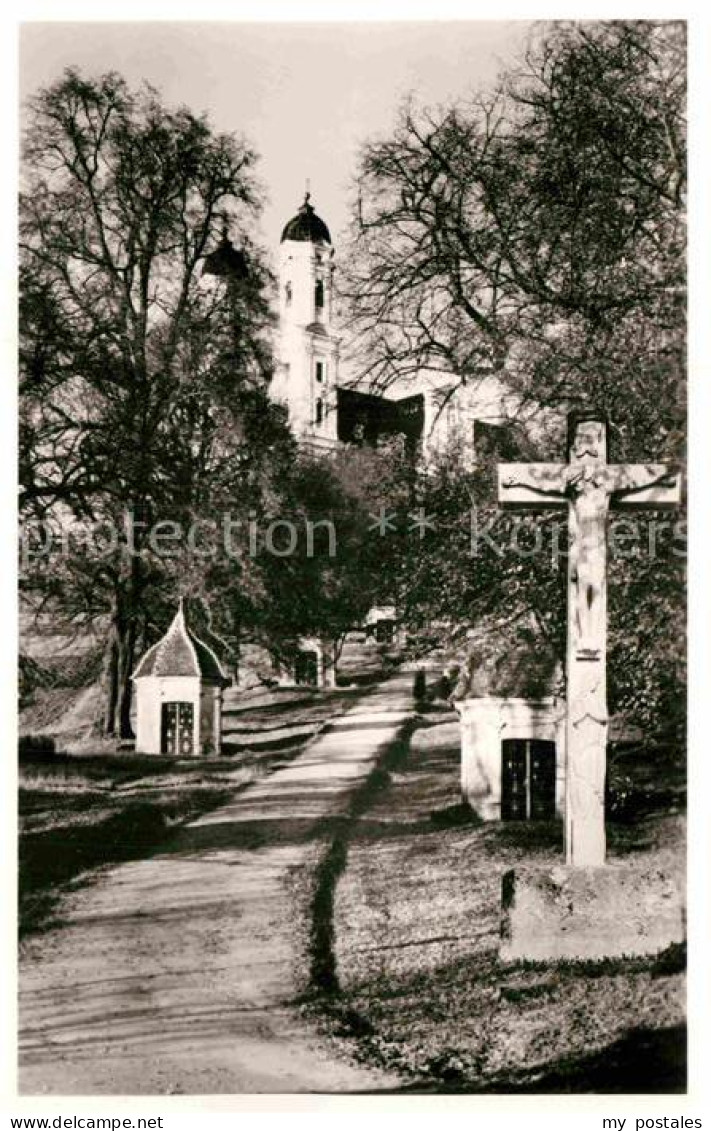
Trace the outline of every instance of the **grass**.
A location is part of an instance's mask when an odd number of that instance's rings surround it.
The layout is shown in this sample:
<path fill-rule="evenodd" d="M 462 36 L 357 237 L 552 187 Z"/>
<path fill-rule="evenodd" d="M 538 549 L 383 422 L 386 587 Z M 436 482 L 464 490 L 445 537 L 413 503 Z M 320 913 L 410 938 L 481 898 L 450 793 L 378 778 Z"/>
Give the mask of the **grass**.
<path fill-rule="evenodd" d="M 481 824 L 458 801 L 459 728 L 452 716 L 441 713 L 422 720 L 406 758 L 390 769 L 389 783 L 351 832 L 346 865 L 336 891 L 333 912 L 339 993 L 321 1001 L 327 1026 L 358 1058 L 410 1074 L 417 1088 L 449 1091 L 632 1092 L 680 1092 L 685 1088 L 683 958 L 678 949 L 658 957 L 602 962 L 499 965 L 497 956 L 501 879 L 504 870 L 523 863 L 546 865 L 562 859 L 561 824 Z M 638 769 L 643 805 L 628 804 L 620 821 L 610 826 L 610 857 L 663 867 L 683 879 L 684 824 L 679 772 L 672 758 L 657 767 L 656 782 L 643 755 L 638 765 L 630 756 L 624 771 L 633 782 Z"/>
<path fill-rule="evenodd" d="M 299 688 L 283 687 L 268 691 L 260 690 L 247 694 L 242 694 L 233 702 L 228 703 L 223 712 L 223 747 L 226 754 L 258 753 L 269 747 L 287 747 L 291 744 L 302 742 L 306 731 L 314 734 L 333 717 L 338 715 L 353 701 L 359 689 L 317 690 L 305 687 Z"/>
<path fill-rule="evenodd" d="M 53 927 L 61 918 L 62 899 L 68 892 L 95 879 L 103 868 L 126 860 L 147 857 L 164 845 L 174 828 L 226 802 L 238 790 L 296 757 L 324 723 L 353 699 L 353 693 L 290 692 L 248 695 L 229 716 L 228 757 L 181 760 L 133 754 L 66 754 L 21 764 L 19 799 L 20 834 L 19 849 L 19 938 Z"/>
<path fill-rule="evenodd" d="M 158 766 L 127 770 L 122 758 L 113 767 L 108 759 L 73 759 L 69 755 L 54 772 L 46 767 L 22 767 L 19 797 L 20 829 L 19 852 L 19 938 L 53 926 L 61 916 L 61 902 L 65 893 L 92 880 L 106 865 L 149 855 L 169 836 L 172 828 L 227 800 L 240 783 L 232 771 L 226 774 L 218 768 L 177 772 L 175 767 Z M 251 779 L 245 770 L 244 781 Z"/>
<path fill-rule="evenodd" d="M 347 646 L 343 659 L 344 681 L 353 685 L 328 691 L 301 687 L 266 687 L 257 683 L 248 690 L 237 688 L 227 691 L 223 721 L 225 758 L 178 761 L 159 757 L 112 753 L 113 742 L 92 738 L 92 726 L 98 707 L 99 686 L 39 687 L 22 714 L 23 732 L 56 735 L 58 747 L 75 752 L 21 763 L 19 801 L 19 938 L 50 928 L 61 919 L 62 898 L 72 889 L 93 881 L 104 867 L 130 859 L 148 856 L 162 847 L 174 828 L 225 802 L 238 789 L 296 757 L 326 723 L 353 702 L 367 684 L 381 676 L 391 660 L 383 648 L 361 643 Z"/>

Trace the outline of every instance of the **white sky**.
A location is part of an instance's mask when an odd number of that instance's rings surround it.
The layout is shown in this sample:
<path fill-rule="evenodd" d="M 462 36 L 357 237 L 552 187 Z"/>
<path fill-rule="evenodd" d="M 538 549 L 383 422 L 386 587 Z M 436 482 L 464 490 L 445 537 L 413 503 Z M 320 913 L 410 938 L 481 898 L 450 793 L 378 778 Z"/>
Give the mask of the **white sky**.
<path fill-rule="evenodd" d="M 65 66 L 75 65 L 90 75 L 117 69 L 133 87 L 145 79 L 159 88 L 168 104 L 186 103 L 195 112 L 207 111 L 216 129 L 244 134 L 261 154 L 258 170 L 270 197 L 263 216 L 262 237 L 271 249 L 277 245 L 283 224 L 293 215 L 302 201 L 306 178 L 310 178 L 314 206 L 329 226 L 334 241 L 347 220 L 347 197 L 360 142 L 376 133 L 388 131 L 401 99 L 412 90 L 428 105 L 488 84 L 521 45 L 531 24 L 524 21 L 488 22 L 471 20 L 418 23 L 333 23 L 289 24 L 161 22 L 145 23 L 24 23 L 20 30 L 20 93 L 22 98 L 59 76 Z"/>

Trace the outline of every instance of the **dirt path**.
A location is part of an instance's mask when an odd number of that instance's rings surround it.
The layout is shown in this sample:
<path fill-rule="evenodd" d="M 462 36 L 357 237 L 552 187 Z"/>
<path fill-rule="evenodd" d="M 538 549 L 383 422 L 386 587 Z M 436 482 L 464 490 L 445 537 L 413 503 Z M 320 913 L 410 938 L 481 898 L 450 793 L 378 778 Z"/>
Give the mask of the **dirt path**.
<path fill-rule="evenodd" d="M 308 984 L 308 965 L 304 951 L 309 925 L 295 893 L 294 878 L 318 859 L 325 820 L 341 813 L 411 712 L 410 676 L 400 675 L 375 687 L 290 764 L 182 830 L 158 856 L 112 868 L 93 886 L 77 893 L 67 903 L 63 925 L 32 941 L 24 954 L 20 974 L 20 1089 L 23 1094 L 209 1094 L 275 1092 L 367 1092 L 398 1088 L 397 1077 L 343 1063 L 304 1022 L 295 1003 Z"/>

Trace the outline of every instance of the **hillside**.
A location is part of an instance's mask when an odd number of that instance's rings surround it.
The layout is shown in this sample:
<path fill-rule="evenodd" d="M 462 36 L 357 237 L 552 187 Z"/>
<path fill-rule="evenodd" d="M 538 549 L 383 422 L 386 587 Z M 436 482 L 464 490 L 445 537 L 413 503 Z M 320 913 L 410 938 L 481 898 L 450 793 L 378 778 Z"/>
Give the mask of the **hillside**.
<path fill-rule="evenodd" d="M 20 619 L 20 690 L 19 735 L 53 738 L 58 750 L 70 753 L 106 753 L 115 749 L 116 741 L 103 739 L 100 734 L 102 707 L 101 671 L 103 646 L 101 625 L 79 630 L 66 627 L 49 614 L 36 618 L 24 611 Z M 266 650 L 253 644 L 246 644 L 242 652 L 239 678 L 225 694 L 224 719 L 226 745 L 235 744 L 237 735 L 232 736 L 233 714 L 243 706 L 267 708 L 287 704 L 293 694 L 286 688 L 270 690 L 274 677 L 272 660 Z M 354 632 L 346 639 L 338 666 L 340 685 L 358 685 L 375 680 L 395 657 L 384 646 L 364 637 L 363 633 Z M 300 700 L 311 698 L 309 689 L 302 688 L 297 692 Z"/>

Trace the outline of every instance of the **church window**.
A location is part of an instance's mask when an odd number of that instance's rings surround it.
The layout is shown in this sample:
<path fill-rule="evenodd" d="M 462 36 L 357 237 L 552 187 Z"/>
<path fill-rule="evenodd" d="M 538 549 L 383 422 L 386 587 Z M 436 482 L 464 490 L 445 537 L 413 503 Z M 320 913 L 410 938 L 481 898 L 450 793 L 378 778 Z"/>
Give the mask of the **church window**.
<path fill-rule="evenodd" d="M 319 279 L 316 283 L 315 288 L 315 304 L 317 309 L 322 309 L 324 306 L 324 288 L 323 281 Z"/>
<path fill-rule="evenodd" d="M 321 424 L 323 419 L 323 403 L 320 398 L 316 402 L 315 424 Z"/>
<path fill-rule="evenodd" d="M 317 361 L 315 367 L 315 374 L 317 382 L 323 382 L 325 373 L 325 364 L 321 361 Z"/>
<path fill-rule="evenodd" d="M 285 293 L 286 305 L 290 305 L 292 300 L 292 285 L 290 281 L 286 283 L 285 289 Z"/>

